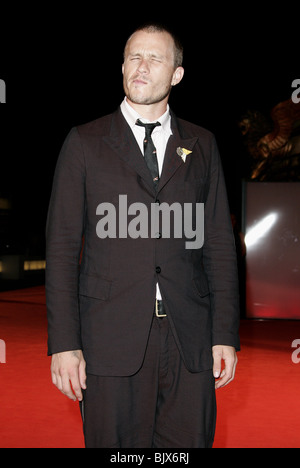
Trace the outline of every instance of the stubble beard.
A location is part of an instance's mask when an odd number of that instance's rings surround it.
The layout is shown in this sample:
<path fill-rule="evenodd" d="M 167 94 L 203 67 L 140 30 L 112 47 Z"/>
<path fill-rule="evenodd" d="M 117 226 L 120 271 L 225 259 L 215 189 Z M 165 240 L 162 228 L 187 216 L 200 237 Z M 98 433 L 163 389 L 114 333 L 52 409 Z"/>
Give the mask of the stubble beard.
<path fill-rule="evenodd" d="M 128 100 L 135 104 L 142 105 L 151 105 L 159 103 L 165 100 L 170 94 L 172 87 L 170 84 L 166 89 L 159 92 L 153 94 L 149 96 L 139 95 L 139 93 L 135 93 L 134 91 L 130 91 L 129 86 L 128 88 L 124 82 L 124 88 L 125 94 Z"/>

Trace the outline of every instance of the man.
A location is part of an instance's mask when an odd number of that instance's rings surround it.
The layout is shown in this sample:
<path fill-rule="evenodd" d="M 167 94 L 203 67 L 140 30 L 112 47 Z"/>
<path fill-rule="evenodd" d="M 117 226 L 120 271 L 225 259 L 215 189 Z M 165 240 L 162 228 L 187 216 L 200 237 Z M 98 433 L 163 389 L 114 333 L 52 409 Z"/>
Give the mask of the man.
<path fill-rule="evenodd" d="M 204 129 L 176 118 L 168 106 L 170 91 L 183 79 L 182 48 L 177 39 L 164 28 L 151 24 L 138 29 L 129 39 L 125 48 L 123 69 L 125 99 L 117 112 L 72 130 L 63 146 L 57 166 L 49 209 L 47 229 L 47 270 L 46 285 L 49 331 L 49 352 L 52 356 L 51 370 L 53 383 L 68 397 L 81 402 L 86 447 L 160 447 L 212 447 L 216 419 L 215 390 L 229 383 L 234 377 L 239 346 L 238 329 L 238 287 L 234 241 L 220 160 L 213 135 Z M 193 228 L 198 225 L 197 207 L 204 203 L 204 244 L 188 246 L 186 229 L 181 237 L 175 234 L 175 222 L 166 235 L 147 224 L 148 217 L 132 218 L 143 206 L 149 214 L 153 209 L 164 218 L 163 208 L 175 206 L 179 207 L 193 206 Z M 137 218 L 141 223 L 139 235 Z"/>

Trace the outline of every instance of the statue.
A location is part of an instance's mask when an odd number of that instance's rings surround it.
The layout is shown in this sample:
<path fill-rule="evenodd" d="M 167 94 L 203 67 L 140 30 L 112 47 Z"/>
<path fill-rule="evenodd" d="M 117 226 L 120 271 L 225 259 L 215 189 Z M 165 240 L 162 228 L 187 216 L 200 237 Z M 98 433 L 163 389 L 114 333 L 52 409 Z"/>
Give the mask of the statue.
<path fill-rule="evenodd" d="M 298 105 L 290 99 L 276 105 L 271 112 L 271 122 L 259 112 L 255 111 L 248 111 L 242 118 L 238 124 L 243 136 L 249 153 L 253 160 L 253 167 L 250 179 L 254 181 L 300 181 L 300 102 Z"/>

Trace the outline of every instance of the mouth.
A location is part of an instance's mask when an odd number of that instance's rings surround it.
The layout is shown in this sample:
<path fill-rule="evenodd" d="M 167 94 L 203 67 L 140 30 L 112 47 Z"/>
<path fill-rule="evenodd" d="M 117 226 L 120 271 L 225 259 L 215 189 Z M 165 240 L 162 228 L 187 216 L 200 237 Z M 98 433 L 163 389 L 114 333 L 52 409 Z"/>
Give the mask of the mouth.
<path fill-rule="evenodd" d="M 132 81 L 135 86 L 141 86 L 146 85 L 149 83 L 143 79 L 139 77 L 137 77 L 132 80 Z"/>
<path fill-rule="evenodd" d="M 133 80 L 134 85 L 136 86 L 140 86 L 147 85 L 147 82 L 144 81 L 139 79 L 135 79 L 137 80 Z"/>

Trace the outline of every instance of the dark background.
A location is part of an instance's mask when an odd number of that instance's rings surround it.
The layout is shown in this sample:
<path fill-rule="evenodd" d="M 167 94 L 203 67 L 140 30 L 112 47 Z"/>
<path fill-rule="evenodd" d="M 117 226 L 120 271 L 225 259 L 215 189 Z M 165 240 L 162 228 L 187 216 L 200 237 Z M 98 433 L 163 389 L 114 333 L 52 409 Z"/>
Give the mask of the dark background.
<path fill-rule="evenodd" d="M 258 110 L 268 116 L 273 106 L 291 97 L 293 79 L 300 78 L 299 43 L 299 21 L 295 7 L 285 4 L 286 11 L 280 4 L 265 8 L 248 4 L 227 7 L 215 4 L 205 10 L 201 3 L 177 2 L 173 5 L 163 4 L 163 11 L 159 12 L 159 4 L 134 3 L 109 5 L 98 4 L 97 8 L 80 2 L 67 9 L 51 5 L 40 7 L 17 7 L 2 17 L 0 78 L 6 81 L 8 102 L 0 107 L 0 197 L 11 199 L 13 208 L 7 224 L 10 244 L 17 250 L 44 257 L 44 231 L 54 169 L 61 146 L 70 128 L 113 112 L 124 98 L 121 71 L 123 48 L 128 37 L 137 26 L 148 20 L 163 22 L 176 31 L 184 44 L 184 80 L 172 92 L 170 104 L 177 116 L 202 126 L 215 133 L 219 146 L 226 176 L 231 209 L 241 218 L 241 180 L 249 176 L 249 161 L 237 123 L 242 115 L 249 109 Z M 145 9 L 150 7 L 151 13 L 146 16 Z"/>

